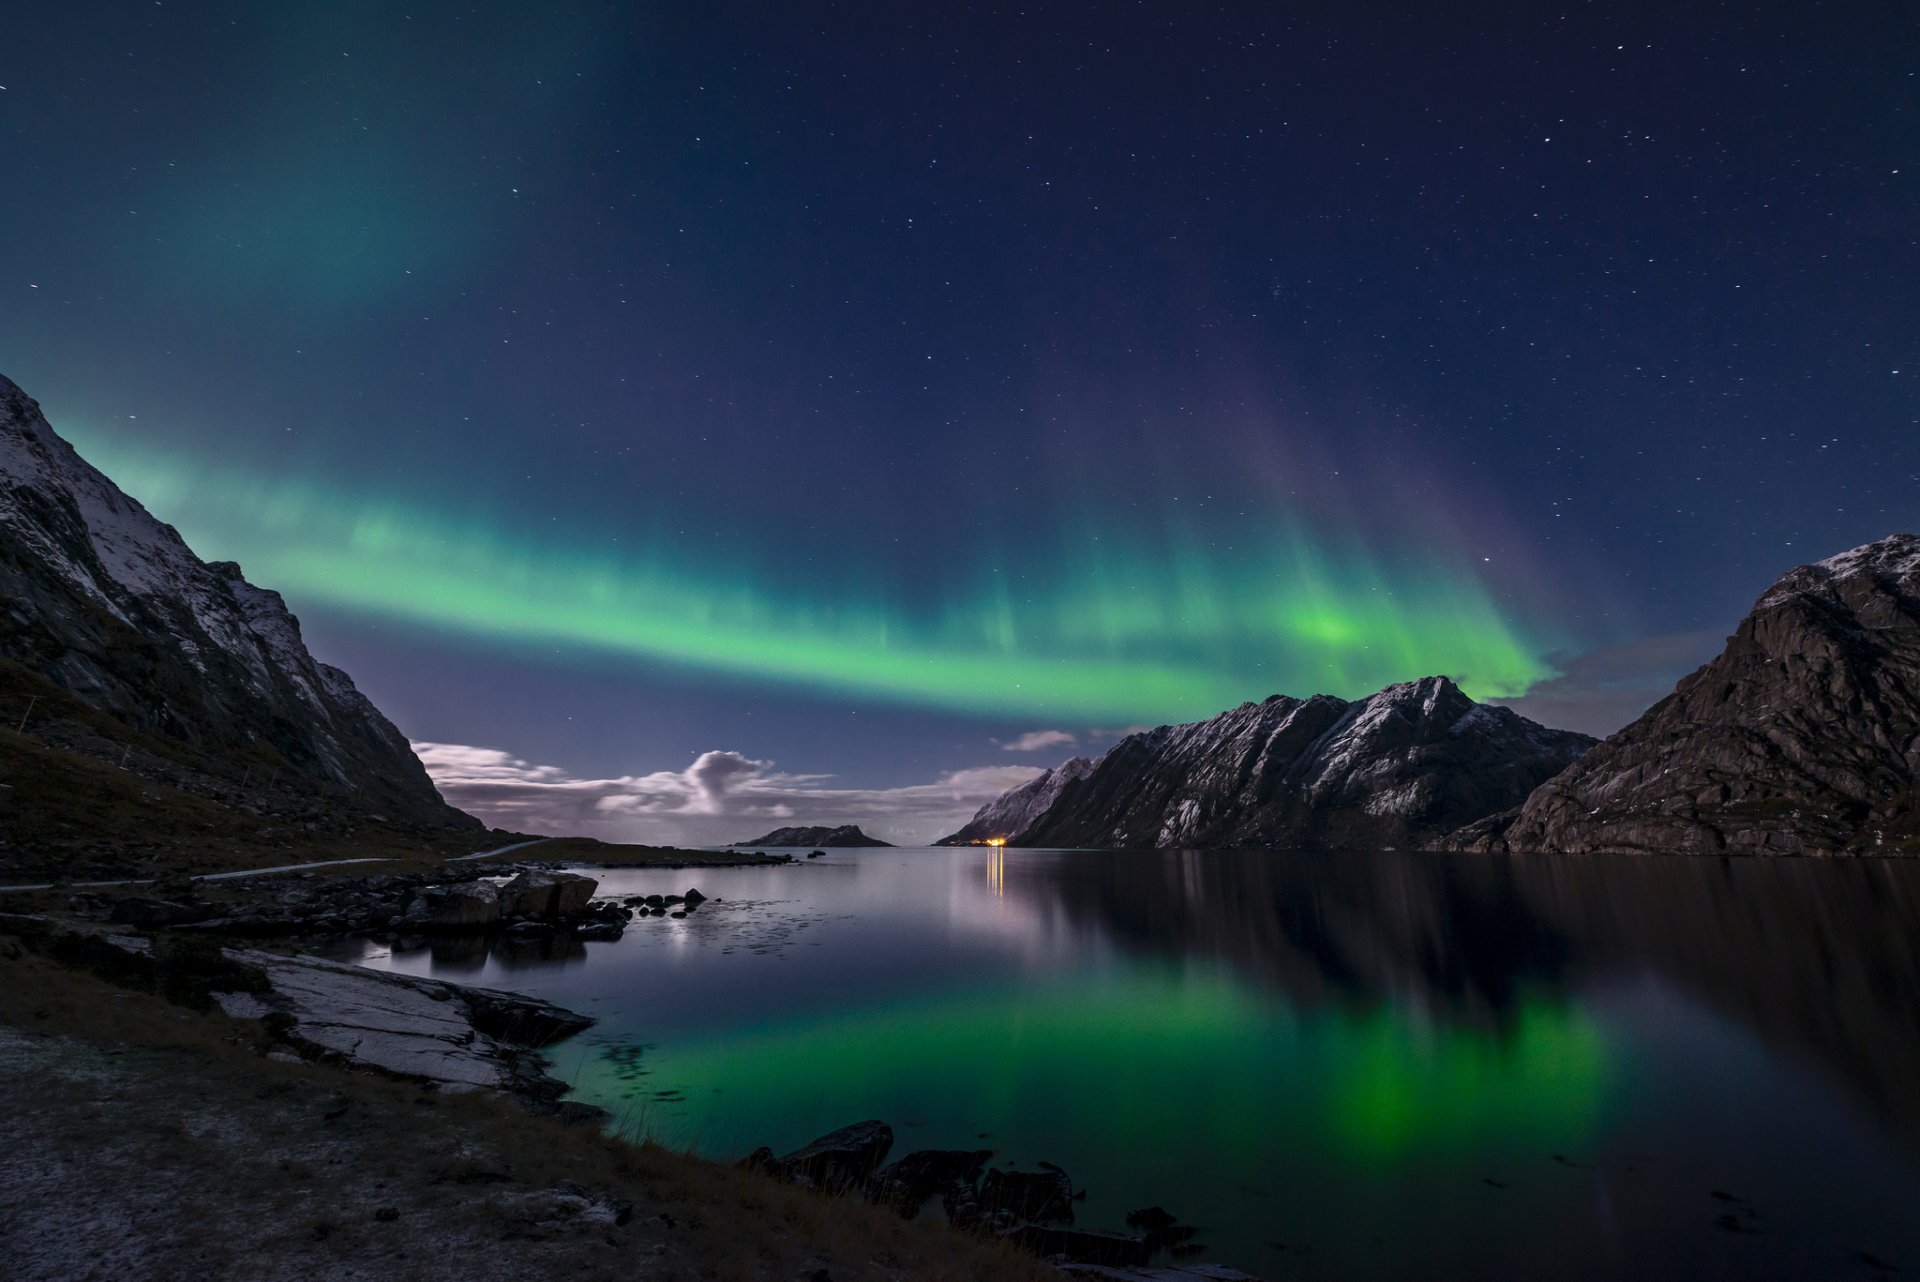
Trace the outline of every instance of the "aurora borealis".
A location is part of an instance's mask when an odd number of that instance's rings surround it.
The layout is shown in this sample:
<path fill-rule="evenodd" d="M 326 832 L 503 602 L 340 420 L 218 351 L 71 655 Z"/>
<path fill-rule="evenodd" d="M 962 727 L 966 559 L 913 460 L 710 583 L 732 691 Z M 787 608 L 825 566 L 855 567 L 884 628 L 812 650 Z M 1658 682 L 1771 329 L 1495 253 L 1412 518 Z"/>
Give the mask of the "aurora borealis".
<path fill-rule="evenodd" d="M 1911 78 L 1890 11 L 1812 28 L 1785 8 L 1731 17 L 1655 9 L 1287 12 L 1251 5 L 1062 9 L 704 4 L 66 6 L 29 2 L 14 15 L 0 57 L 0 368 L 39 398 L 57 429 L 194 545 L 286 594 L 319 657 L 341 664 L 414 739 L 494 749 L 586 779 L 675 771 L 712 749 L 880 790 L 1064 755 L 999 747 L 1044 730 L 1096 752 L 1127 726 L 1200 717 L 1271 693 L 1353 695 L 1434 672 L 1579 729 L 1612 729 L 1699 660 L 1781 569 L 1920 522 L 1915 214 Z"/>
<path fill-rule="evenodd" d="M 1115 538 L 1051 582 L 1038 566 L 1024 574 L 1017 590 L 995 576 L 949 587 L 925 618 L 887 603 L 884 593 L 845 593 L 829 604 L 764 586 L 723 568 L 680 565 L 662 546 L 635 552 L 542 546 L 535 531 L 499 532 L 399 504 L 360 503 L 341 489 L 208 469 L 197 474 L 156 457 L 118 456 L 109 441 L 91 452 L 161 509 L 182 511 L 189 541 L 204 546 L 249 546 L 252 570 L 304 600 L 404 619 L 524 649 L 555 644 L 917 705 L 981 713 L 1010 711 L 1098 719 L 1196 719 L 1266 685 L 1366 691 L 1428 668 L 1456 673 L 1484 695 L 1519 695 L 1542 669 L 1474 578 L 1449 582 L 1446 562 L 1416 563 L 1391 578 L 1363 558 L 1323 554 L 1303 536 L 1221 559 L 1195 541 L 1161 562 Z"/>

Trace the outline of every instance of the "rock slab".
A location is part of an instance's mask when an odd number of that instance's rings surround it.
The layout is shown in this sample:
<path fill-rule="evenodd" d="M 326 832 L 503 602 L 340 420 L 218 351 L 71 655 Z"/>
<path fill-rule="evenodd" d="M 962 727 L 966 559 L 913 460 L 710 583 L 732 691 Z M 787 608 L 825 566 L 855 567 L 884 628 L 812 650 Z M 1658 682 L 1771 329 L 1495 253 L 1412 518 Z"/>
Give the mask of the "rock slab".
<path fill-rule="evenodd" d="M 546 1077 L 531 1049 L 591 1026 L 592 1019 L 519 995 L 447 984 L 308 957 L 233 948 L 225 956 L 266 976 L 266 992 L 220 993 L 215 997 L 229 1016 L 266 1020 L 282 1039 L 306 1057 L 325 1059 L 457 1090 L 485 1089 L 549 1099 L 565 1091 L 564 1085 Z"/>

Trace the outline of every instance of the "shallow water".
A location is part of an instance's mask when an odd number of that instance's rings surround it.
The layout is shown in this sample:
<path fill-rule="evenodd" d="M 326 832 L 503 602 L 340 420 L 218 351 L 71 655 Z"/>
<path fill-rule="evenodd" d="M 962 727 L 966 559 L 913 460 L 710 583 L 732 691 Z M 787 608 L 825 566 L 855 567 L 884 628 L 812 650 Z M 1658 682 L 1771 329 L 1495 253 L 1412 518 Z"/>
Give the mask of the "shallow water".
<path fill-rule="evenodd" d="M 869 1116 L 894 1124 L 897 1154 L 921 1147 L 993 1148 L 997 1161 L 1058 1162 L 1088 1191 L 1077 1222 L 1118 1230 L 1128 1209 L 1158 1203 L 1199 1228 L 1210 1259 L 1280 1278 L 1870 1278 L 1920 1270 L 1920 866 L 1887 861 L 1506 858 L 1246 852 L 1077 852 L 889 849 L 847 851 L 774 869 L 592 870 L 607 894 L 701 891 L 717 898 L 684 920 L 637 919 L 619 942 L 562 946 L 449 941 L 406 953 L 369 947 L 365 963 L 532 993 L 599 1017 L 597 1028 L 554 1049 L 556 1071 L 628 1124 L 724 1159 L 765 1143 L 780 1151 Z"/>

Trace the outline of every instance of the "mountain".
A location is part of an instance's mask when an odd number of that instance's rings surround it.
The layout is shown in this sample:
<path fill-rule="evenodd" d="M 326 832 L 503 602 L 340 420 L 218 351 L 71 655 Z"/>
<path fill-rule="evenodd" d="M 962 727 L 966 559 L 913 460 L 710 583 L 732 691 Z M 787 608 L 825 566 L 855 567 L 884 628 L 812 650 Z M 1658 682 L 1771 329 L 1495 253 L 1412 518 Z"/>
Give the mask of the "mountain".
<path fill-rule="evenodd" d="M 0 700 L 11 733 L 13 787 L 36 792 L 37 838 L 53 831 L 86 836 L 86 816 L 53 828 L 46 808 L 86 810 L 98 780 L 107 761 L 138 778 L 140 797 L 153 801 L 150 783 L 219 808 L 278 814 L 304 831 L 372 823 L 430 831 L 481 831 L 480 822 L 444 804 L 404 736 L 358 691 L 346 673 L 312 659 L 280 595 L 249 583 L 233 562 L 202 562 L 177 534 L 77 455 L 17 385 L 0 376 Z M 195 827 L 218 828 L 218 819 L 196 810 Z"/>
<path fill-rule="evenodd" d="M 734 847 L 759 846 L 786 847 L 890 847 L 892 844 L 868 836 L 856 825 L 834 826 L 800 826 L 779 828 L 755 840 L 731 843 Z"/>
<path fill-rule="evenodd" d="M 1680 682 L 1671 694 L 1530 796 L 1515 816 L 1500 816 L 1455 838 L 1463 848 L 1588 852 L 1743 854 L 1920 853 L 1920 537 L 1896 535 L 1788 573 L 1760 597 L 1719 656 Z"/>
<path fill-rule="evenodd" d="M 1418 846 L 1482 817 L 1510 807 L 1596 742 L 1588 736 L 1545 728 L 1506 709 L 1477 704 L 1444 676 L 1395 685 L 1357 702 L 1319 694 L 1305 701 L 1277 695 L 1190 725 L 1164 726 L 1123 739 L 1078 776 L 1063 780 L 1046 806 L 1028 808 L 1055 782 L 1045 775 L 984 807 L 948 844 L 968 839 L 996 814 L 1028 818 L 1018 830 L 995 833 L 1014 845 L 1099 848 L 1253 846 L 1345 848 Z"/>
<path fill-rule="evenodd" d="M 1026 831 L 1054 804 L 1066 786 L 1091 774 L 1097 763 L 1085 757 L 1074 757 L 1061 765 L 1045 771 L 1033 779 L 1008 791 L 982 807 L 961 830 L 934 843 L 943 846 L 987 844 L 993 838 L 1004 839 Z"/>

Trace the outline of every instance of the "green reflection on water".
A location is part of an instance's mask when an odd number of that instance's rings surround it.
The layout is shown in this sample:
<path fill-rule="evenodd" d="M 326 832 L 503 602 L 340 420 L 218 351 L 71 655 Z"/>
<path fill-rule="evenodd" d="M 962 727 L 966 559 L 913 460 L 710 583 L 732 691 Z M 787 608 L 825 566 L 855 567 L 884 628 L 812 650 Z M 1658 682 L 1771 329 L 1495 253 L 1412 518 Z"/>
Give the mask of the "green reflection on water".
<path fill-rule="evenodd" d="M 1540 999 L 1523 1001 L 1500 1028 L 1438 1024 L 1396 1006 L 1303 1011 L 1211 971 L 1125 967 L 874 1007 L 820 1011 L 651 1047 L 641 1056 L 648 1075 L 624 1081 L 614 1056 L 594 1056 L 582 1066 L 578 1090 L 664 1142 L 727 1157 L 762 1143 L 788 1149 L 838 1125 L 873 1116 L 895 1124 L 899 1152 L 920 1147 L 994 1147 L 1006 1158 L 1047 1158 L 1111 1173 L 1150 1152 L 1163 1168 L 1188 1163 L 1271 1176 L 1276 1153 L 1301 1171 L 1333 1162 L 1356 1173 L 1399 1164 L 1427 1165 L 1477 1154 L 1582 1146 L 1598 1132 L 1607 1107 L 1616 1057 L 1598 1027 L 1579 1008 Z"/>

